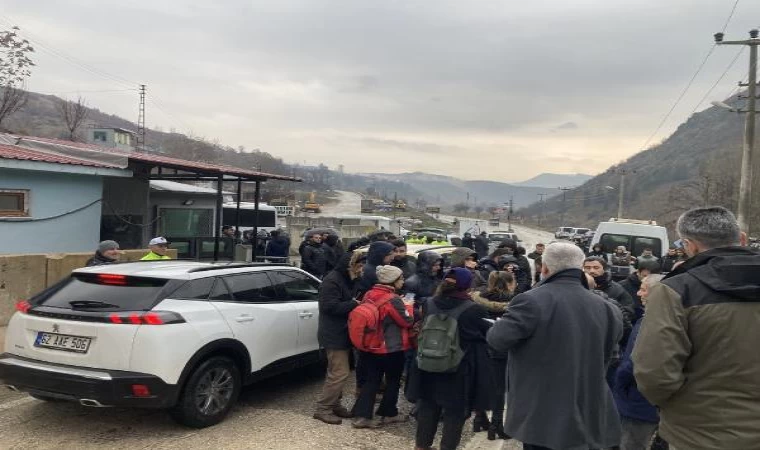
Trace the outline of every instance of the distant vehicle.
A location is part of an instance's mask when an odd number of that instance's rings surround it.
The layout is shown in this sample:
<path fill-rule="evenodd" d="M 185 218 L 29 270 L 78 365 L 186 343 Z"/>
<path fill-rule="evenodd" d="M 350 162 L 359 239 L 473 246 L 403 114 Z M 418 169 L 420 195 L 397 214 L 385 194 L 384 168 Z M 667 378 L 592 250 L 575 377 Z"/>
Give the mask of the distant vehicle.
<path fill-rule="evenodd" d="M 118 264 L 78 269 L 53 287 L 17 304 L 6 331 L 4 352 L 0 356 L 0 381 L 45 402 L 70 401 L 86 407 L 125 407 L 167 409 L 176 421 L 190 427 L 201 428 L 220 423 L 234 406 L 243 386 L 262 378 L 305 367 L 320 361 L 320 346 L 317 339 L 319 281 L 304 271 L 287 265 L 265 264 L 215 264 L 185 261 L 153 261 Z"/>
<path fill-rule="evenodd" d="M 401 200 L 399 200 L 395 202 L 394 207 L 395 210 L 405 212 L 407 208 L 407 206 L 405 202 Z"/>
<path fill-rule="evenodd" d="M 362 199 L 361 202 L 361 213 L 373 213 L 374 211 L 374 201 L 370 199 Z"/>
<path fill-rule="evenodd" d="M 302 211 L 306 212 L 321 213 L 321 205 L 316 202 L 316 193 L 311 191 L 309 199 L 302 208 Z"/>
<path fill-rule="evenodd" d="M 569 238 L 574 239 L 581 239 L 585 238 L 587 234 L 591 231 L 589 228 L 574 228 L 572 236 Z"/>
<path fill-rule="evenodd" d="M 259 204 L 258 219 L 255 212 L 255 203 L 247 202 L 241 202 L 240 207 L 240 229 L 241 233 L 245 231 L 252 230 L 257 223 L 257 229 L 269 232 L 279 228 L 277 219 L 278 215 L 277 207 L 262 203 Z M 237 202 L 223 203 L 223 225 L 229 225 L 233 227 L 237 225 Z"/>
<path fill-rule="evenodd" d="M 572 227 L 568 227 L 564 226 L 563 227 L 559 227 L 555 232 L 555 238 L 558 239 L 568 239 L 574 234 L 574 230 L 576 230 Z"/>
<path fill-rule="evenodd" d="M 592 247 L 597 244 L 601 244 L 604 253 L 613 253 L 618 246 L 623 246 L 635 257 L 640 256 L 645 248 L 652 248 L 654 255 L 660 258 L 667 253 L 669 246 L 669 241 L 666 227 L 659 226 L 653 221 L 626 219 L 617 219 L 613 218 L 608 221 L 599 223 L 590 245 Z"/>
<path fill-rule="evenodd" d="M 434 239 L 447 239 L 448 233 L 446 230 L 439 228 L 419 228 L 414 230 L 419 237 L 431 237 Z"/>
<path fill-rule="evenodd" d="M 488 234 L 488 238 L 490 242 L 499 244 L 507 240 L 514 240 L 519 245 L 521 242 L 515 232 L 501 231 L 495 231 Z"/>

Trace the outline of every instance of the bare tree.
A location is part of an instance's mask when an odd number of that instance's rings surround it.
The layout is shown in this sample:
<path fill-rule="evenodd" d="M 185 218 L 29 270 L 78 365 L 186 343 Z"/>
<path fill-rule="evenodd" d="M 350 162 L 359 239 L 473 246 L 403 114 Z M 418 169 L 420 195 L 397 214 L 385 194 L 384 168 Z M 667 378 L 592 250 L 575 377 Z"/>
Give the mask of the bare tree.
<path fill-rule="evenodd" d="M 77 101 L 62 100 L 59 104 L 59 108 L 69 133 L 69 139 L 76 142 L 78 130 L 86 119 L 89 113 L 84 100 L 80 97 L 78 97 Z"/>
<path fill-rule="evenodd" d="M 478 205 L 474 207 L 474 211 L 476 212 L 478 218 L 480 218 L 485 208 L 482 206 L 480 205 Z"/>
<path fill-rule="evenodd" d="M 26 79 L 31 75 L 31 68 L 35 65 L 29 56 L 35 50 L 26 39 L 22 39 L 18 34 L 19 28 L 14 26 L 10 31 L 0 31 L 0 89 L 2 89 L 2 96 L 0 96 L 0 124 L 10 115 L 21 109 L 26 103 L 28 94 L 24 89 Z"/>

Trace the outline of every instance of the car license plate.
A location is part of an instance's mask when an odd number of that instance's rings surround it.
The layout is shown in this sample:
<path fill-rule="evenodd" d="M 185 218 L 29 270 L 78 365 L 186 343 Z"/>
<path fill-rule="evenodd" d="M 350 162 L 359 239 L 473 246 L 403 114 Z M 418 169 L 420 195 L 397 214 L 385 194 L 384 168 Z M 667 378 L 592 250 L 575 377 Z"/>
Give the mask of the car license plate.
<path fill-rule="evenodd" d="M 38 334 L 34 344 L 37 347 L 49 348 L 50 349 L 80 353 L 87 353 L 91 344 L 92 338 L 43 332 L 38 332 Z"/>

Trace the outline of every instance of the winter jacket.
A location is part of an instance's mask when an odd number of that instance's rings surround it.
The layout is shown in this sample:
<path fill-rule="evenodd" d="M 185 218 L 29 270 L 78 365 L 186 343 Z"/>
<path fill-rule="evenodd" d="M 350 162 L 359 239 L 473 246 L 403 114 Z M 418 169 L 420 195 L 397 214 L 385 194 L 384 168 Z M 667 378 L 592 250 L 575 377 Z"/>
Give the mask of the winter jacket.
<path fill-rule="evenodd" d="M 477 253 L 471 249 L 466 247 L 461 247 L 452 251 L 450 258 L 450 267 L 465 267 L 465 260 L 469 257 L 474 257 L 477 261 Z"/>
<path fill-rule="evenodd" d="M 661 270 L 664 274 L 672 271 L 675 264 L 682 259 L 677 256 L 667 256 L 662 258 Z"/>
<path fill-rule="evenodd" d="M 597 285 L 597 289 L 603 291 L 611 298 L 617 301 L 623 307 L 623 314 L 631 323 L 635 323 L 635 312 L 633 300 L 626 290 L 619 284 L 612 280 L 610 272 L 605 272 L 605 274 L 600 277 L 596 277 L 595 281 Z"/>
<path fill-rule="evenodd" d="M 622 335 L 622 319 L 620 311 L 607 301 L 589 291 L 583 283 L 583 272 L 578 269 L 569 269 L 552 275 L 531 291 L 518 295 L 511 301 L 504 317 L 497 321 L 488 334 L 488 343 L 497 352 L 509 351 L 508 378 L 509 382 L 508 409 L 505 432 L 521 442 L 557 449 L 609 448 L 620 444 L 621 430 L 620 422 L 606 378 L 607 367 Z"/>
<path fill-rule="evenodd" d="M 653 255 L 648 257 L 640 256 L 635 260 L 634 265 L 637 269 L 640 267 L 655 267 L 659 268 L 661 265 L 660 259 Z"/>
<path fill-rule="evenodd" d="M 408 256 L 399 261 L 395 259 L 390 264 L 402 270 L 403 275 L 406 280 L 413 276 L 416 272 L 416 265 L 414 261 L 411 257 Z"/>
<path fill-rule="evenodd" d="M 318 341 L 321 347 L 330 350 L 342 350 L 352 348 L 348 333 L 348 314 L 359 304 L 355 300 L 353 293 L 353 288 L 355 281 L 351 279 L 349 272 L 349 263 L 352 255 L 346 254 L 338 263 L 335 269 L 326 275 L 320 287 L 319 296 L 319 308 Z"/>
<path fill-rule="evenodd" d="M 117 262 L 118 261 L 107 257 L 98 251 L 96 251 L 94 256 L 87 260 L 86 267 L 96 266 L 110 264 Z"/>
<path fill-rule="evenodd" d="M 327 257 L 321 243 L 311 241 L 303 248 L 301 268 L 306 271 L 315 276 L 321 279 L 327 272 L 327 263 L 328 265 Z"/>
<path fill-rule="evenodd" d="M 361 292 L 365 292 L 372 288 L 378 282 L 376 270 L 378 266 L 383 265 L 383 261 L 386 256 L 393 252 L 394 246 L 388 242 L 382 241 L 378 241 L 370 244 L 367 254 L 367 260 L 364 267 L 361 279 L 359 281 L 359 289 Z"/>
<path fill-rule="evenodd" d="M 266 256 L 279 257 L 289 257 L 290 240 L 286 237 L 281 235 L 273 239 L 268 242 L 265 253 Z"/>
<path fill-rule="evenodd" d="M 623 334 L 619 343 L 621 346 L 620 350 L 624 350 L 633 327 L 633 324 L 620 303 L 614 299 L 608 296 L 605 292 L 595 289 L 590 292 L 592 292 L 600 296 L 614 306 L 620 311 L 622 316 Z M 615 366 L 620 358 L 620 352 L 619 350 L 615 356 L 614 354 Z"/>
<path fill-rule="evenodd" d="M 638 322 L 633 328 L 627 345 L 623 353 L 618 367 L 616 373 L 613 394 L 618 410 L 621 416 L 628 418 L 651 423 L 659 423 L 659 415 L 656 408 L 650 403 L 646 399 L 637 388 L 636 381 L 634 377 L 633 363 L 631 359 L 631 355 L 642 323 Z"/>
<path fill-rule="evenodd" d="M 480 275 L 477 278 L 475 286 L 474 286 L 476 290 L 481 290 L 485 288 L 489 277 L 492 272 L 498 271 L 498 267 L 496 262 L 492 259 L 487 257 L 479 260 L 478 263 L 478 267 L 477 271 Z"/>
<path fill-rule="evenodd" d="M 437 262 L 443 263 L 443 258 L 437 253 L 433 251 L 425 251 L 418 254 L 416 273 L 410 278 L 405 280 L 404 289 L 405 292 L 415 294 L 415 304 L 421 307 L 428 299 L 433 297 L 438 286 L 442 280 L 443 272 L 442 268 L 436 275 L 432 275 L 432 266 Z"/>
<path fill-rule="evenodd" d="M 461 246 L 464 247 L 471 249 L 471 250 L 474 249 L 474 239 L 471 237 L 463 237 L 462 239 Z"/>
<path fill-rule="evenodd" d="M 520 274 L 515 274 L 518 284 L 516 293 L 520 293 L 525 292 L 531 289 L 531 269 L 530 264 L 527 258 L 523 255 L 518 255 L 520 256 L 515 256 L 518 265 L 520 269 Z"/>
<path fill-rule="evenodd" d="M 490 318 L 495 319 L 499 318 L 505 313 L 508 303 L 515 295 L 514 293 L 508 293 L 506 292 L 502 293 L 490 292 L 484 289 L 480 291 L 475 291 L 471 294 L 473 301 L 479 304 L 485 308 L 489 314 Z"/>
<path fill-rule="evenodd" d="M 622 288 L 630 295 L 634 302 L 634 315 L 633 319 L 634 323 L 640 320 L 644 313 L 644 309 L 641 302 L 641 298 L 637 295 L 642 283 L 639 277 L 635 272 L 631 274 L 624 280 L 619 283 Z"/>
<path fill-rule="evenodd" d="M 420 399 L 425 399 L 451 411 L 458 411 L 464 419 L 474 410 L 490 410 L 493 402 L 492 398 L 494 390 L 486 339 L 486 334 L 491 325 L 486 319 L 488 316 L 486 311 L 482 306 L 475 304 L 462 312 L 457 321 L 459 334 L 460 344 L 465 354 L 456 372 L 452 373 L 431 373 L 420 370 L 414 360 L 409 377 L 409 385 L 406 394 L 410 401 L 415 402 Z M 438 309 L 444 312 L 453 309 L 464 301 L 471 302 L 469 296 L 454 296 L 436 297 L 432 300 Z"/>
<path fill-rule="evenodd" d="M 477 253 L 480 257 L 486 257 L 489 253 L 489 241 L 486 236 L 478 235 L 474 240 L 474 248 Z"/>
<path fill-rule="evenodd" d="M 724 247 L 709 250 L 690 258 L 649 290 L 647 309 L 633 353 L 634 373 L 640 391 L 653 404 L 660 408 L 660 433 L 673 447 L 693 450 L 760 449 L 760 352 L 757 348 L 760 337 L 760 253 L 746 247 Z"/>
<path fill-rule="evenodd" d="M 533 281 L 537 283 L 540 281 L 540 277 L 542 265 L 542 254 L 535 251 L 526 256 L 534 261 L 534 272 L 532 276 Z"/>
<path fill-rule="evenodd" d="M 167 255 L 160 255 L 152 251 L 151 251 L 141 258 L 141 260 L 145 261 L 162 260 L 168 260 L 172 258 Z"/>
<path fill-rule="evenodd" d="M 377 353 L 392 353 L 409 350 L 411 347 L 409 337 L 409 330 L 412 326 L 414 321 L 413 316 L 407 309 L 403 301 L 397 294 L 392 286 L 377 284 L 365 293 L 362 301 L 379 305 L 379 317 L 382 322 L 385 347 Z M 389 299 L 390 301 L 382 303 Z"/>

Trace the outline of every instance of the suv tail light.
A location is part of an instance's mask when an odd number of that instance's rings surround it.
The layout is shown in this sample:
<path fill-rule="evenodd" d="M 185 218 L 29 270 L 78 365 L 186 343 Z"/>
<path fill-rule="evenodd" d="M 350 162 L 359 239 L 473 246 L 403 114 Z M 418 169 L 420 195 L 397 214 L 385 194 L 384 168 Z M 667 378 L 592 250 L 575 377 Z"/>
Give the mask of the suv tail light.
<path fill-rule="evenodd" d="M 15 306 L 16 310 L 22 313 L 28 313 L 28 312 L 32 305 L 27 301 L 26 300 L 22 300 L 17 302 Z"/>
<path fill-rule="evenodd" d="M 114 313 L 109 314 L 108 319 L 111 323 L 116 324 L 143 325 L 164 325 L 180 323 L 186 323 L 185 319 L 178 313 L 165 311 L 152 311 L 148 312 L 136 312 Z"/>

